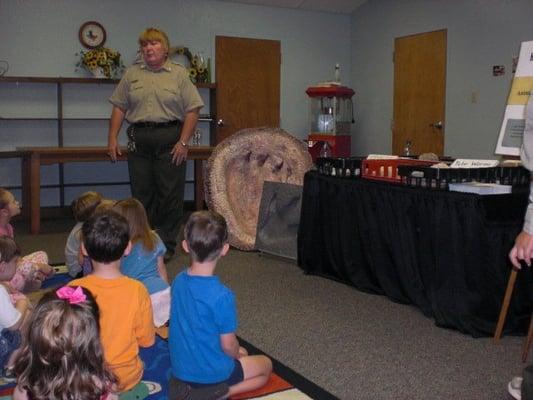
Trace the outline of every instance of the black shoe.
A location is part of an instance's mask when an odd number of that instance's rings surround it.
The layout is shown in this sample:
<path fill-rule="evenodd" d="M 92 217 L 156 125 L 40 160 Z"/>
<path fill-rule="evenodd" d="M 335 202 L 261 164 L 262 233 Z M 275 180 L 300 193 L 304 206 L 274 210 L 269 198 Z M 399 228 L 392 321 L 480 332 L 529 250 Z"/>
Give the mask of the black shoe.
<path fill-rule="evenodd" d="M 170 250 L 167 250 L 164 256 L 164 262 L 167 263 L 174 257 L 175 252 Z"/>
<path fill-rule="evenodd" d="M 200 388 L 193 388 L 188 384 L 172 376 L 169 381 L 168 398 L 175 400 L 221 400 L 227 398 L 229 387 L 226 383 L 204 386 Z"/>

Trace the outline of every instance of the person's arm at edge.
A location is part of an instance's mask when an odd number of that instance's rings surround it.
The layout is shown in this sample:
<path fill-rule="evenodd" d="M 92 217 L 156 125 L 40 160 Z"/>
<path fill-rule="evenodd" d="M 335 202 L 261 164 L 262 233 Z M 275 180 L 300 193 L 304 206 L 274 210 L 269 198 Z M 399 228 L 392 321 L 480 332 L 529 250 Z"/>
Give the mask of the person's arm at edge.
<path fill-rule="evenodd" d="M 111 115 L 109 123 L 108 140 L 108 150 L 110 158 L 113 162 L 117 161 L 117 156 L 122 154 L 118 142 L 118 138 L 125 116 L 125 111 L 118 107 L 119 106 L 114 105 L 112 109 Z"/>
<path fill-rule="evenodd" d="M 533 223 L 533 192 L 531 189 L 529 203 L 527 210 L 523 229 L 515 239 L 515 243 L 509 254 L 509 258 L 514 267 L 520 269 L 521 267 L 520 261 L 522 260 L 529 266 L 531 266 L 531 259 L 533 256 L 533 234 L 531 234 L 531 223 Z"/>
<path fill-rule="evenodd" d="M 522 260 L 529 266 L 531 266 L 531 259 L 533 256 L 533 182 L 530 182 L 529 202 L 524 220 L 522 232 L 516 237 L 514 246 L 509 253 L 509 258 L 514 267 L 521 269 L 520 261 Z M 525 113 L 525 127 L 522 139 L 522 145 L 520 149 L 520 158 L 524 167 L 533 173 L 533 95 L 531 95 L 528 100 Z"/>
<path fill-rule="evenodd" d="M 25 297 L 16 301 L 14 306 L 20 314 L 20 316 L 16 323 L 9 327 L 8 330 L 13 331 L 25 328 L 29 319 L 30 311 L 30 301 Z"/>

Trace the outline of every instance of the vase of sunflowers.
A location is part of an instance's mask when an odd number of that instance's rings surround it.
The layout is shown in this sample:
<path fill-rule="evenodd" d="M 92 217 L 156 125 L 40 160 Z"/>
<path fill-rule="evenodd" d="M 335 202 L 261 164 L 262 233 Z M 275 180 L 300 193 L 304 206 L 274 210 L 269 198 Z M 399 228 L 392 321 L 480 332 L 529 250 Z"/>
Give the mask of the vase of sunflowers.
<path fill-rule="evenodd" d="M 120 53 L 111 49 L 104 47 L 99 47 L 86 51 L 82 50 L 77 54 L 80 58 L 76 65 L 77 69 L 84 69 L 92 73 L 95 78 L 119 78 L 125 67 L 121 59 Z"/>
<path fill-rule="evenodd" d="M 194 55 L 192 53 L 187 47 L 178 46 L 169 48 L 169 57 L 174 59 L 185 58 L 187 62 L 183 63 L 179 59 L 178 62 L 186 67 L 189 73 L 190 79 L 195 83 L 210 83 L 210 59 L 206 60 L 202 53 Z"/>
<path fill-rule="evenodd" d="M 201 52 L 193 56 L 191 62 L 191 67 L 189 72 L 191 77 L 193 77 L 197 83 L 210 83 L 210 61 L 208 58 L 206 62 L 206 59 Z"/>

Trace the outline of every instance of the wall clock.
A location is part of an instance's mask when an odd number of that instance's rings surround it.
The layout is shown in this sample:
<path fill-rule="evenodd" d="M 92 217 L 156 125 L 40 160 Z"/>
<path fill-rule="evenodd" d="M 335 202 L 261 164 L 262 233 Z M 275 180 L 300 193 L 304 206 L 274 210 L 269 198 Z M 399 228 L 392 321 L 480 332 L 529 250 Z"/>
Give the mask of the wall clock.
<path fill-rule="evenodd" d="M 99 23 L 95 21 L 89 21 L 82 24 L 79 30 L 79 39 L 82 45 L 87 48 L 91 49 L 102 46 L 106 40 L 106 32 L 103 26 Z"/>

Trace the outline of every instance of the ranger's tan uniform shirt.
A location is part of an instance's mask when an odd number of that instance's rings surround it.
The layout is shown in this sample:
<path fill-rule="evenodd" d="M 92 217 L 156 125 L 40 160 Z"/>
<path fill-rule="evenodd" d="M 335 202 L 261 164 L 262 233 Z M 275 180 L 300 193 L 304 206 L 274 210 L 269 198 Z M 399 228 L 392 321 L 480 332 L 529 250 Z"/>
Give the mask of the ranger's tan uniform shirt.
<path fill-rule="evenodd" d="M 204 104 L 195 85 L 191 82 L 187 69 L 180 65 L 168 60 L 159 70 L 152 70 L 144 63 L 135 64 L 128 68 L 109 100 L 112 104 L 125 112 L 125 118 L 129 123 L 146 122 L 165 122 L 177 120 L 183 121 L 186 113 L 197 108 L 201 108 Z"/>

